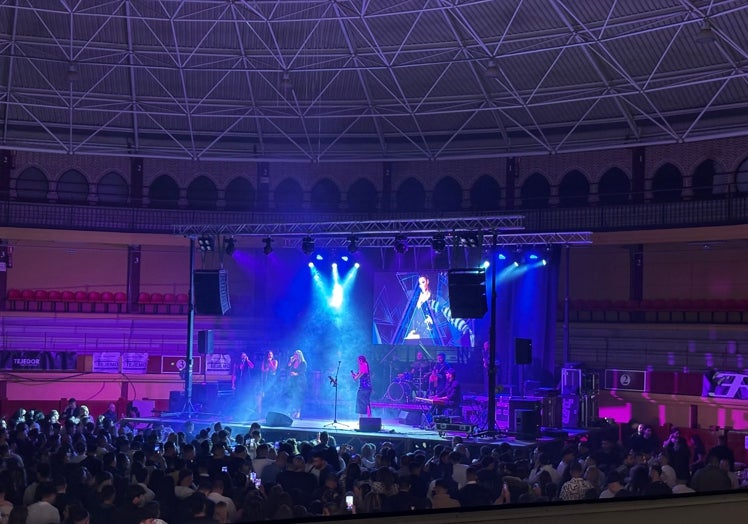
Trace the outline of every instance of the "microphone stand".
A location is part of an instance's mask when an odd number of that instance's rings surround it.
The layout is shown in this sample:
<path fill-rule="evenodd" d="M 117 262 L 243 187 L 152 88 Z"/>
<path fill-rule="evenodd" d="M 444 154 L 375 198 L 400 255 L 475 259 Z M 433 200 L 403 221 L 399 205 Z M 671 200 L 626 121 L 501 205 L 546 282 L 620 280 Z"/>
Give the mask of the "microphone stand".
<path fill-rule="evenodd" d="M 330 383 L 335 389 L 334 402 L 334 417 L 332 422 L 325 425 L 324 427 L 333 427 L 340 426 L 349 427 L 348 425 L 341 423 L 337 421 L 338 392 L 338 377 L 341 364 L 342 360 L 339 360 L 338 365 L 336 371 L 335 377 L 329 377 Z"/>

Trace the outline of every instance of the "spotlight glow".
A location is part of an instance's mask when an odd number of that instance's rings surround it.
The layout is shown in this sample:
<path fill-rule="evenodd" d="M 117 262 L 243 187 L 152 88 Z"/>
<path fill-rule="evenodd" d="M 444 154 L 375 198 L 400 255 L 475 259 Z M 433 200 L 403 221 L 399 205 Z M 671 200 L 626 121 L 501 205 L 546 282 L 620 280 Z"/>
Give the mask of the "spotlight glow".
<path fill-rule="evenodd" d="M 331 266 L 333 268 L 337 268 L 338 266 L 339 265 L 335 262 L 333 262 Z"/>
<path fill-rule="evenodd" d="M 498 259 L 501 260 L 506 260 L 507 258 L 505 254 L 504 253 L 500 253 L 498 256 Z"/>
<path fill-rule="evenodd" d="M 486 268 L 490 267 L 490 262 L 487 260 L 485 260 L 481 265 L 481 267 L 484 269 L 488 269 Z"/>
<path fill-rule="evenodd" d="M 336 282 L 333 287 L 332 293 L 331 297 L 329 301 L 329 306 L 335 309 L 339 309 L 343 303 L 343 286 Z"/>
<path fill-rule="evenodd" d="M 342 257 L 341 255 L 341 259 L 343 262 L 347 262 L 349 261 L 349 257 L 347 255 L 343 255 Z"/>
<path fill-rule="evenodd" d="M 308 264 L 309 269 L 310 268 L 313 268 L 314 267 L 314 263 L 310 261 Z"/>
<path fill-rule="evenodd" d="M 358 269 L 359 267 L 360 269 L 360 265 L 357 261 L 355 264 L 354 262 L 354 268 Z"/>
<path fill-rule="evenodd" d="M 315 258 L 319 261 L 323 260 L 323 256 L 321 254 L 317 254 Z"/>
<path fill-rule="evenodd" d="M 533 261 L 537 260 L 538 259 L 538 255 L 534 253 L 533 253 L 529 255 L 529 259 Z"/>

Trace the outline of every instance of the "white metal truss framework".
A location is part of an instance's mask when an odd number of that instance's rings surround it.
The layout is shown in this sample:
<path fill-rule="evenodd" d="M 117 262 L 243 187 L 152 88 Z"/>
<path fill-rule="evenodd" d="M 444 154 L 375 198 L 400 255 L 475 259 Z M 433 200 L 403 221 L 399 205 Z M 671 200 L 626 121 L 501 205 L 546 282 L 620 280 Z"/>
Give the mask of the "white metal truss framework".
<path fill-rule="evenodd" d="M 277 0 L 112 0 L 42 1 L 0 0 L 0 148 L 66 153 L 197 159 L 283 161 L 411 160 L 530 155 L 691 141 L 748 134 L 744 118 L 748 95 L 748 3 L 735 0 Z"/>
<path fill-rule="evenodd" d="M 351 238 L 355 238 L 358 247 L 394 247 L 398 239 L 409 247 L 432 247 L 434 236 L 440 235 L 447 246 L 454 246 L 467 239 L 477 243 L 477 247 L 508 246 L 516 245 L 591 244 L 591 232 L 579 232 L 525 233 L 521 214 L 499 216 L 373 221 L 355 221 L 257 224 L 202 224 L 174 226 L 174 234 L 194 238 L 204 237 L 223 238 L 252 237 L 256 239 L 272 238 L 274 247 L 300 247 L 304 238 L 311 237 L 316 248 L 343 248 L 350 244 Z M 262 245 L 257 239 L 257 248 Z"/>
<path fill-rule="evenodd" d="M 486 250 L 496 247 L 503 248 L 514 246 L 586 245 L 592 244 L 592 232 L 559 232 L 508 234 L 486 230 L 467 232 L 467 233 L 477 235 L 480 242 L 479 248 Z M 359 248 L 394 248 L 398 241 L 396 232 L 389 235 L 380 232 L 378 236 L 362 237 L 358 243 Z M 350 243 L 349 238 L 323 235 L 313 236 L 315 249 L 319 248 L 346 249 Z M 433 248 L 433 234 L 429 235 L 422 232 L 413 234 L 404 234 L 404 241 L 408 249 L 421 248 Z M 273 248 L 300 248 L 302 244 L 302 237 L 281 237 L 277 239 L 271 236 Z M 464 247 L 459 243 L 463 237 L 453 232 L 445 232 L 446 247 Z M 258 240 L 255 247 L 259 248 L 264 245 Z"/>
<path fill-rule="evenodd" d="M 217 225 L 213 224 L 180 225 L 174 226 L 174 234 L 188 236 L 208 235 L 213 236 L 257 236 L 302 237 L 311 235 L 320 236 L 339 236 L 344 238 L 353 235 L 362 238 L 405 233 L 415 235 L 442 232 L 472 232 L 484 230 L 489 231 L 515 231 L 524 229 L 524 215 L 500 215 L 492 216 L 389 220 L 336 221 L 322 222 L 234 224 Z"/>

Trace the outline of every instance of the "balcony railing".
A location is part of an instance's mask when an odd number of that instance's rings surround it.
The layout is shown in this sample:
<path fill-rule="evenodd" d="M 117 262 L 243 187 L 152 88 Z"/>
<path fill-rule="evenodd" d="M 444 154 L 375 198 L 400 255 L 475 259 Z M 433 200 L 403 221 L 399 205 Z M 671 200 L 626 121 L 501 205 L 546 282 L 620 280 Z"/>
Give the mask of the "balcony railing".
<path fill-rule="evenodd" d="M 734 194 L 721 199 L 657 203 L 653 202 L 618 205 L 591 205 L 576 208 L 554 207 L 539 209 L 501 210 L 479 213 L 468 211 L 462 213 L 422 212 L 331 213 L 307 212 L 254 212 L 110 207 L 99 206 L 37 203 L 14 201 L 0 201 L 0 226 L 17 227 L 150 233 L 172 233 L 174 224 L 244 224 L 325 221 L 385 220 L 486 215 L 507 213 L 524 215 L 526 232 L 568 231 L 606 231 L 724 225 L 748 222 L 748 195 Z"/>

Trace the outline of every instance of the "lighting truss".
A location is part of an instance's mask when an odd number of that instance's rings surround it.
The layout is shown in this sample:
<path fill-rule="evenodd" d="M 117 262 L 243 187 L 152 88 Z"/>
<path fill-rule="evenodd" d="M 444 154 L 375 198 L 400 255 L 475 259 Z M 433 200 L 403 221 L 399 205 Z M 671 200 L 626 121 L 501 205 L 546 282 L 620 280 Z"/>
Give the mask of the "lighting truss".
<path fill-rule="evenodd" d="M 220 235 L 273 238 L 275 248 L 300 248 L 305 237 L 313 236 L 316 248 L 348 248 L 351 236 L 356 236 L 359 248 L 394 248 L 397 236 L 406 235 L 409 248 L 432 248 L 434 235 L 443 235 L 447 246 L 459 245 L 459 239 L 467 233 L 482 239 L 481 249 L 495 246 L 532 245 L 549 245 L 554 244 L 571 245 L 591 243 L 592 232 L 559 232 L 527 233 L 522 231 L 524 219 L 523 215 L 499 215 L 493 216 L 423 219 L 290 223 L 212 224 L 178 225 L 173 227 L 174 234 L 190 237 L 198 237 L 202 235 Z"/>
<path fill-rule="evenodd" d="M 321 237 L 341 237 L 343 241 L 355 234 L 360 240 L 360 245 L 365 247 L 368 238 L 380 238 L 384 236 L 392 236 L 393 241 L 396 234 L 407 233 L 409 238 L 422 235 L 430 238 L 436 233 L 443 233 L 447 234 L 516 231 L 524 230 L 524 215 L 496 215 L 467 217 L 416 219 L 347 221 L 284 223 L 220 224 L 174 225 L 173 230 L 174 234 L 190 237 L 206 235 L 280 237 L 301 237 L 312 236 L 317 240 Z"/>
<path fill-rule="evenodd" d="M 495 234 L 497 247 L 539 245 L 586 245 L 592 243 L 592 232 L 550 232 L 538 233 L 506 234 L 482 231 L 483 239 L 482 249 L 491 249 L 494 244 L 494 236 Z M 360 237 L 359 248 L 394 248 L 396 244 L 396 236 L 385 236 L 381 235 L 375 236 Z M 348 245 L 346 238 L 331 236 L 316 236 L 315 241 L 316 249 L 331 248 L 344 248 Z M 432 236 L 422 234 L 414 235 L 408 231 L 407 240 L 409 249 L 426 248 L 432 249 Z M 285 248 L 299 248 L 301 244 L 301 238 L 295 237 L 281 237 L 276 242 L 276 247 Z M 446 241 L 448 246 L 454 246 L 453 239 L 447 234 Z"/>

